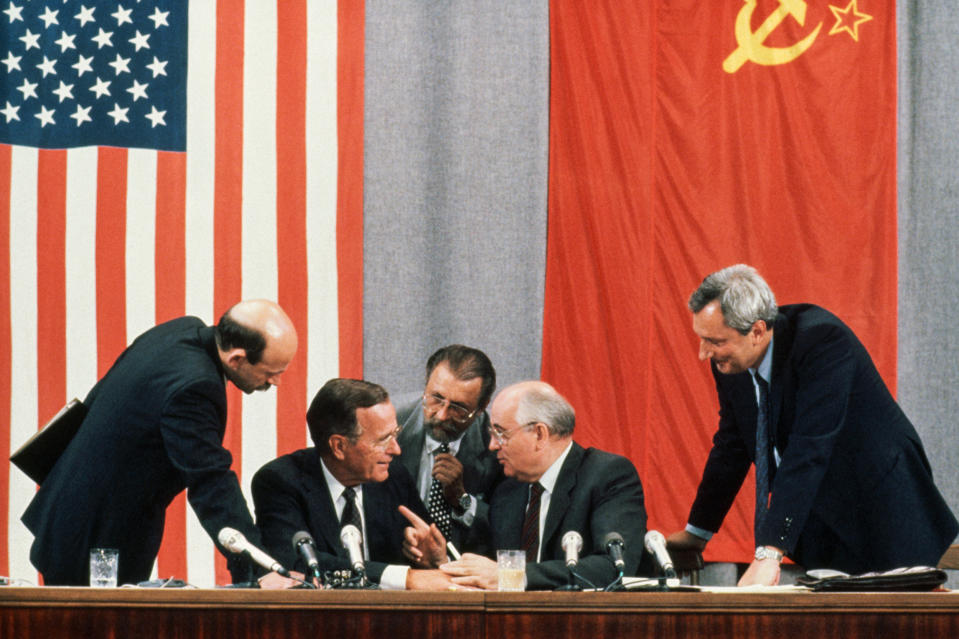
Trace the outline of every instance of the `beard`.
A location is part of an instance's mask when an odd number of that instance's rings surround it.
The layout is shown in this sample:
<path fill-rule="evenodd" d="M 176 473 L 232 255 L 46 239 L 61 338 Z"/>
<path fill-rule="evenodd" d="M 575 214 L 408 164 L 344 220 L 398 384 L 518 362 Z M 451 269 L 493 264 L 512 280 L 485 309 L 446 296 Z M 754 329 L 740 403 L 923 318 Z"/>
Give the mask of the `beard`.
<path fill-rule="evenodd" d="M 459 427 L 451 421 L 443 421 L 430 418 L 424 418 L 424 425 L 432 437 L 437 441 L 443 443 L 448 443 L 461 437 L 463 427 Z"/>

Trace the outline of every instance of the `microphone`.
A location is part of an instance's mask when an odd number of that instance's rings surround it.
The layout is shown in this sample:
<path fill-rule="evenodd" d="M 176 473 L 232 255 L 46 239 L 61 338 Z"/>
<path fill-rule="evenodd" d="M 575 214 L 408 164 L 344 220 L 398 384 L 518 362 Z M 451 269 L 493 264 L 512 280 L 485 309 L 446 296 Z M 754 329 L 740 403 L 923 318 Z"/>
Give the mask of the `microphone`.
<path fill-rule="evenodd" d="M 298 531 L 292 538 L 293 547 L 304 559 L 312 573 L 317 579 L 321 579 L 321 575 L 318 557 L 314 540 L 308 531 Z"/>
<path fill-rule="evenodd" d="M 235 529 L 228 527 L 223 527 L 218 534 L 218 540 L 220 544 L 233 553 L 241 554 L 245 554 L 257 564 L 271 571 L 277 572 L 281 575 L 289 577 L 289 573 L 281 564 L 264 552 L 249 542 L 242 533 Z"/>
<path fill-rule="evenodd" d="M 365 573 L 365 568 L 363 556 L 361 548 L 361 535 L 359 530 L 355 525 L 347 524 L 341 530 L 340 537 L 341 543 L 348 553 L 351 566 L 353 571 L 361 575 Z"/>
<path fill-rule="evenodd" d="M 611 560 L 616 568 L 622 573 L 625 569 L 625 562 L 623 556 L 625 547 L 625 543 L 621 534 L 614 532 L 610 532 L 603 538 L 603 545 L 609 555 Z"/>
<path fill-rule="evenodd" d="M 562 548 L 565 552 L 565 562 L 567 567 L 572 568 L 577 564 L 579 552 L 582 548 L 583 538 L 577 531 L 571 530 L 564 534 L 561 543 Z"/>
<path fill-rule="evenodd" d="M 654 558 L 657 564 L 662 568 L 664 575 L 668 578 L 677 578 L 677 574 L 674 568 L 672 560 L 666 547 L 666 541 L 663 535 L 659 531 L 651 530 L 646 533 L 644 540 L 644 544 L 646 549 Z"/>

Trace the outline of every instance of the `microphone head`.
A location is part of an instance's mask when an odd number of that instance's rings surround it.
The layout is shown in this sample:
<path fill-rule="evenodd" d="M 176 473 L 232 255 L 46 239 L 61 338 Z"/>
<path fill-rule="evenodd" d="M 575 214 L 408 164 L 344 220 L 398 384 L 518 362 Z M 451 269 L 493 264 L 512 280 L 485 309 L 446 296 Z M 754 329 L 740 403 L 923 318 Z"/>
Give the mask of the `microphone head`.
<path fill-rule="evenodd" d="M 237 530 L 229 527 L 223 527 L 218 534 L 218 540 L 220 544 L 232 552 L 239 553 L 243 553 L 243 544 L 246 540 L 243 534 Z"/>
<path fill-rule="evenodd" d="M 561 542 L 561 546 L 564 550 L 568 550 L 570 547 L 574 548 L 577 553 L 582 549 L 583 540 L 581 534 L 574 530 L 570 530 L 565 533 Z"/>
<path fill-rule="evenodd" d="M 361 540 L 361 536 L 357 527 L 351 524 L 347 524 L 341 529 L 340 536 L 341 543 L 345 546 L 351 542 L 355 542 L 359 543 Z"/>
<path fill-rule="evenodd" d="M 606 534 L 603 540 L 603 545 L 606 549 L 613 545 L 618 545 L 624 548 L 625 544 L 622 535 L 617 532 L 613 531 Z"/>
<path fill-rule="evenodd" d="M 655 544 L 665 548 L 666 540 L 662 533 L 656 530 L 650 530 L 645 534 L 644 543 L 645 547 L 650 553 L 654 553 Z"/>
<path fill-rule="evenodd" d="M 310 533 L 302 530 L 295 533 L 292 538 L 292 544 L 294 549 L 298 549 L 301 544 L 308 543 L 315 546 L 315 542 Z"/>

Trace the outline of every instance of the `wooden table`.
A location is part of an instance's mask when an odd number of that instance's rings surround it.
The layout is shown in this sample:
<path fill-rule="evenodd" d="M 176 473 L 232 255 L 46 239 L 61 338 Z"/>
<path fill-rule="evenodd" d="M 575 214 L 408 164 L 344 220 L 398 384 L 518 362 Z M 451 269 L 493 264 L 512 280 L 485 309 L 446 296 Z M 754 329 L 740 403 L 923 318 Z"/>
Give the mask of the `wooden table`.
<path fill-rule="evenodd" d="M 959 637 L 959 593 L 669 593 L 647 592 L 617 593 L 511 593 L 445 592 L 205 590 L 187 589 L 172 590 L 0 587 L 0 639 L 43 639 L 77 637 L 234 639 L 343 637 L 381 637 L 385 639 L 460 637 L 471 639 L 556 639 L 563 637 L 594 639 L 629 637 L 732 639 L 784 637 L 790 639 L 880 639 L 906 637 L 938 639 Z"/>

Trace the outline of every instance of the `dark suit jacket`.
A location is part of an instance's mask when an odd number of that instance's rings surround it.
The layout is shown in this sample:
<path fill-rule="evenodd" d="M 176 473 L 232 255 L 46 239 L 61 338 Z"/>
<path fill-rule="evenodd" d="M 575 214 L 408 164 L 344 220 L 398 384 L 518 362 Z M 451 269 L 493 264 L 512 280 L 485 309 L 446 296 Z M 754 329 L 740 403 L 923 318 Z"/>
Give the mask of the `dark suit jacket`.
<path fill-rule="evenodd" d="M 263 466 L 252 478 L 252 491 L 257 525 L 261 530 L 264 546 L 271 555 L 284 566 L 309 574 L 308 567 L 292 546 L 292 536 L 299 531 L 308 531 L 316 542 L 321 571 L 350 569 L 348 555 L 340 541 L 340 525 L 321 466 L 321 458 L 315 448 L 306 448 L 280 457 Z M 367 577 L 377 583 L 387 564 L 410 565 L 402 552 L 403 531 L 409 522 L 398 512 L 398 505 L 405 505 L 426 521 L 431 521 L 416 492 L 415 485 L 400 463 L 394 460 L 389 469 L 389 477 L 385 482 L 363 484 L 364 539 L 369 548 L 370 561 L 366 562 Z"/>
<path fill-rule="evenodd" d="M 857 573 L 915 565 L 935 565 L 957 533 L 957 523 L 933 482 L 930 467 L 916 431 L 887 389 L 867 352 L 851 330 L 827 310 L 811 305 L 782 306 L 774 326 L 770 405 L 775 444 L 783 459 L 773 478 L 771 509 L 756 539 L 757 545 L 772 545 L 785 549 L 790 557 L 808 569 L 826 567 Z M 717 531 L 754 459 L 757 411 L 754 388 L 749 372 L 725 376 L 713 368 L 720 404 L 720 422 L 689 519 L 692 526 Z"/>
<path fill-rule="evenodd" d="M 224 379 L 212 330 L 195 317 L 181 317 L 148 330 L 130 345 L 86 397 L 87 415 L 78 432 L 30 504 L 22 519 L 35 536 L 30 559 L 50 585 L 87 585 L 89 548 L 110 547 L 119 549 L 119 582 L 128 583 L 149 579 L 162 536 L 166 506 L 186 487 L 189 501 L 207 532 L 215 539 L 221 527 L 228 526 L 241 530 L 253 544 L 260 541 L 234 473 L 230 469 L 231 455 L 222 445 L 227 413 Z M 235 580 L 249 578 L 244 563 L 229 555 Z"/>
<path fill-rule="evenodd" d="M 495 452 L 489 450 L 489 417 L 487 411 L 481 411 L 463 435 L 456 457 L 464 465 L 464 486 L 466 491 L 478 499 L 475 521 L 486 517 L 488 498 L 495 486 L 503 479 L 502 468 L 497 459 Z M 398 398 L 397 419 L 402 430 L 398 440 L 402 452 L 399 458 L 415 483 L 418 477 L 420 463 L 425 442 L 424 418 L 421 394 L 414 398 L 406 397 Z M 460 551 L 480 551 L 485 540 L 478 540 L 466 526 L 454 519 L 450 539 Z"/>
<path fill-rule="evenodd" d="M 568 583 L 568 571 L 561 542 L 565 532 L 573 530 L 582 534 L 583 546 L 576 572 L 601 589 L 616 579 L 618 573 L 603 547 L 604 538 L 608 532 L 619 532 L 625 540 L 625 576 L 635 575 L 641 561 L 646 527 L 646 515 L 642 486 L 634 465 L 626 458 L 593 448 L 585 449 L 574 443 L 562 466 L 550 500 L 541 541 L 541 562 L 527 565 L 527 588 L 531 590 L 553 589 Z M 491 499 L 488 523 L 493 549 L 520 549 L 522 528 L 529 494 L 529 484 L 508 477 L 497 487 Z"/>

